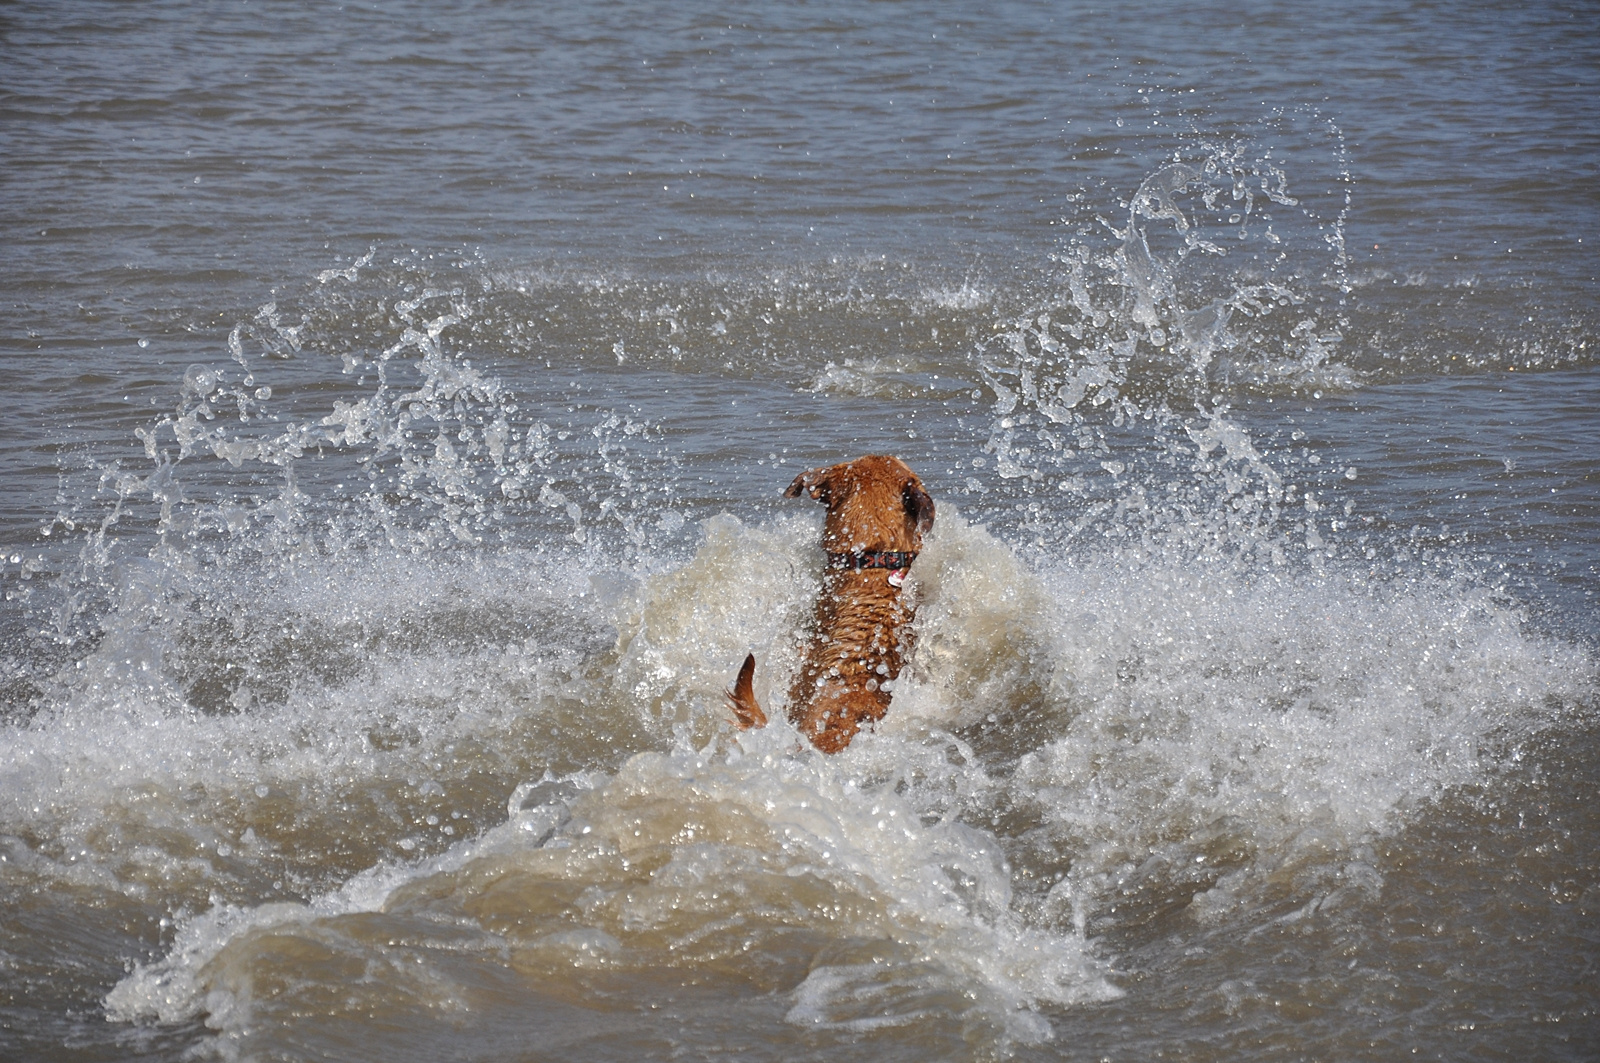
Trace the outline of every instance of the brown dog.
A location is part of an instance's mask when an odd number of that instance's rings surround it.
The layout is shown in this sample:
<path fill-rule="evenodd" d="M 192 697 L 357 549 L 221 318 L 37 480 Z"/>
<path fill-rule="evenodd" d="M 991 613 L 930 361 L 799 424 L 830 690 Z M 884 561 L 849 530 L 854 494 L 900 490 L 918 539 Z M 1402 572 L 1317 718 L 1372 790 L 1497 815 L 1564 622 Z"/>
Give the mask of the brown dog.
<path fill-rule="evenodd" d="M 845 749 L 862 725 L 884 717 L 892 694 L 888 683 L 899 676 L 906 641 L 900 630 L 912 620 L 913 606 L 902 598 L 901 586 L 935 517 L 935 505 L 917 476 L 899 458 L 870 456 L 800 474 L 784 493 L 797 498 L 803 490 L 827 506 L 822 545 L 828 558 L 815 613 L 816 633 L 788 695 L 788 716 L 819 750 L 831 753 Z M 754 697 L 752 682 L 755 659 L 748 655 L 727 698 L 740 729 L 764 726 L 768 719 Z"/>

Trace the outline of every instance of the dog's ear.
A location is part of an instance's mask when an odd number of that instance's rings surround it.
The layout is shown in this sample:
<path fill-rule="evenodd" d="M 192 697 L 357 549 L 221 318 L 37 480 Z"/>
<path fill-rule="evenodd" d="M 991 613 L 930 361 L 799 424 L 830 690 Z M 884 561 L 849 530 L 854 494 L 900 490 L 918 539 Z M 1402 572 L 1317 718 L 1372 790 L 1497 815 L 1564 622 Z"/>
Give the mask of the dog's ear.
<path fill-rule="evenodd" d="M 812 498 L 827 504 L 831 502 L 830 485 L 827 477 L 832 470 L 828 468 L 810 470 L 799 474 L 784 492 L 784 496 L 790 498 L 799 497 L 803 490 L 808 492 Z"/>
<path fill-rule="evenodd" d="M 932 499 L 917 481 L 908 481 L 904 486 L 902 492 L 902 500 L 908 519 L 914 523 L 919 533 L 925 533 L 930 530 L 935 518 L 935 505 Z"/>

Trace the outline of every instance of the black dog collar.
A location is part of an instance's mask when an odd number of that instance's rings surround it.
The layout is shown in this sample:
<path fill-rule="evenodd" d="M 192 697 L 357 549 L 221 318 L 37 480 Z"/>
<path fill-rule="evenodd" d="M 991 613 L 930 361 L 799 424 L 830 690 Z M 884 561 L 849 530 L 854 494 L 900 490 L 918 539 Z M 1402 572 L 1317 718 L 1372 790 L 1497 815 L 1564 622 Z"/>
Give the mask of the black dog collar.
<path fill-rule="evenodd" d="M 827 561 L 829 569 L 857 571 L 865 569 L 889 569 L 903 574 L 912 564 L 918 555 L 916 551 L 862 551 L 856 552 L 827 553 Z"/>

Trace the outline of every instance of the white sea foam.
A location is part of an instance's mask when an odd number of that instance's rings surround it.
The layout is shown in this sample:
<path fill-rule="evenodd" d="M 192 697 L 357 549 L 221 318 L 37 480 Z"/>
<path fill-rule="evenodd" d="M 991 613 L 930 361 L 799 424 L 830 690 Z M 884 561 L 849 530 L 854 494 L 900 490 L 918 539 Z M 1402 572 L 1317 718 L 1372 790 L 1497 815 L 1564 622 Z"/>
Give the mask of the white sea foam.
<path fill-rule="evenodd" d="M 184 924 L 169 955 L 128 975 L 107 998 L 113 1018 L 176 1021 L 203 1013 L 228 1036 L 240 1036 L 270 1002 L 247 999 L 250 979 L 230 970 L 253 961 L 249 945 L 268 933 L 302 934 L 362 912 L 416 913 L 418 899 L 426 897 L 425 917 L 457 924 L 482 907 L 489 884 L 496 893 L 556 889 L 588 898 L 556 918 L 536 910 L 474 945 L 492 958 L 509 940 L 519 967 L 536 970 L 546 957 L 595 956 L 602 966 L 620 970 L 717 961 L 729 946 L 755 954 L 780 947 L 798 922 L 877 954 L 874 963 L 815 971 L 796 989 L 789 1021 L 805 1025 L 860 1026 L 861 988 L 870 983 L 887 996 L 871 1008 L 875 1025 L 919 1020 L 918 999 L 960 1000 L 968 1021 L 985 1022 L 1005 1039 L 1048 1039 L 1050 1025 L 1033 1009 L 1117 995 L 1081 934 L 1028 927 L 1011 911 L 1008 869 L 997 837 L 953 821 L 928 821 L 890 789 L 861 785 L 846 761 L 798 750 L 796 733 L 780 724 L 719 751 L 679 749 L 635 755 L 611 778 L 545 779 L 544 787 L 566 788 L 566 798 L 516 810 L 509 822 L 420 865 L 381 865 L 307 904 L 214 908 Z"/>
<path fill-rule="evenodd" d="M 1366 859 L 1363 845 L 1454 788 L 1481 780 L 1503 754 L 1552 722 L 1551 701 L 1581 700 L 1594 666 L 1581 649 L 1528 631 L 1521 610 L 1479 587 L 1441 580 L 1385 581 L 1356 569 L 1257 568 L 1135 552 L 1024 564 L 981 530 L 949 518 L 919 564 L 921 639 L 886 734 L 911 736 L 926 728 L 954 729 L 969 745 L 1011 769 L 1002 781 L 965 773 L 951 799 L 976 811 L 1002 805 L 1035 823 L 1016 845 L 1054 853 L 1038 873 L 1062 879 L 1040 912 L 1046 919 L 1067 919 L 1123 890 L 1147 887 L 1201 894 L 1196 913 L 1243 902 L 1239 894 L 1308 859 L 1318 868 L 1347 870 Z"/>
<path fill-rule="evenodd" d="M 584 672 L 583 701 L 619 731 L 643 722 L 661 742 L 610 770 L 532 780 L 514 793 L 508 819 L 417 863 L 394 857 L 393 838 L 375 840 L 371 868 L 304 904 L 218 902 L 183 924 L 169 955 L 130 974 L 107 1000 L 114 1017 L 173 1021 L 203 1013 L 232 1039 L 284 1002 L 249 997 L 261 935 L 331 935 L 359 957 L 385 947 L 337 929 L 364 911 L 470 928 L 468 949 L 538 980 L 564 968 L 636 973 L 685 964 L 788 994 L 787 1021 L 802 1027 L 863 1032 L 944 1017 L 1009 1042 L 1049 1038 L 1048 1011 L 1119 992 L 1086 929 L 1107 904 L 1143 894 L 1189 901 L 1194 916 L 1212 919 L 1277 889 L 1300 902 L 1378 886 L 1363 846 L 1418 807 L 1488 771 L 1482 748 L 1543 726 L 1542 698 L 1585 682 L 1582 655 L 1526 632 L 1516 611 L 1467 586 L 1375 583 L 1363 575 L 1175 563 L 1154 555 L 1028 562 L 947 505 L 908 586 L 920 601 L 918 641 L 890 718 L 836 758 L 805 751 L 778 711 L 815 584 L 811 515 L 752 527 L 726 517 L 708 523 L 694 558 L 592 595 L 620 636 L 602 674 Z M 175 795 L 200 783 L 248 796 L 253 785 L 299 786 L 300 801 L 327 801 L 337 788 L 304 786 L 315 777 L 381 790 L 385 775 L 434 762 L 433 776 L 455 790 L 484 763 L 437 760 L 451 742 L 504 742 L 519 724 L 489 707 L 522 681 L 520 657 L 438 657 L 294 702 L 302 725 L 332 725 L 321 742 L 274 740 L 272 715 L 204 718 L 145 707 L 135 725 L 163 735 L 117 774 L 109 752 L 136 730 L 77 720 L 71 733 L 100 738 L 67 751 L 61 721 L 41 723 L 29 762 L 76 758 L 78 767 L 49 776 L 70 801 L 101 809 L 143 784 Z M 421 707 L 414 690 L 432 682 L 455 692 L 422 711 L 443 731 L 400 753 L 376 754 L 336 721 L 362 698 Z M 757 651 L 761 693 L 779 722 L 735 738 L 723 723 L 719 696 L 745 647 Z M 414 992 L 456 999 L 470 991 L 436 970 Z M 579 717 L 565 717 L 573 748 L 545 747 L 545 757 L 580 757 Z M 378 816 L 369 831 L 406 831 L 405 821 Z M 470 607 L 498 599 L 462 584 Z M 795 969 L 793 934 L 811 934 Z M 7 793 L 35 790 L 13 774 Z"/>

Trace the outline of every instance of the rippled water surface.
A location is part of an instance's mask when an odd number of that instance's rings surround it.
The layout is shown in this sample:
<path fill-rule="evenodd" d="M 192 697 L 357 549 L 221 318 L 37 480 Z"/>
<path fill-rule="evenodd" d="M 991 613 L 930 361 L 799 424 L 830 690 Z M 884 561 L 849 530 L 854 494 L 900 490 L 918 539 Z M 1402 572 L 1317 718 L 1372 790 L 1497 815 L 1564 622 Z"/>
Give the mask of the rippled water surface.
<path fill-rule="evenodd" d="M 1431 5 L 812 5 L 732 11 L 692 4 L 292 5 L 251 3 L 7 5 L 0 13 L 0 272 L 8 301 L 0 411 L 0 1057 L 47 1060 L 1023 1059 L 1027 1060 L 1590 1059 L 1600 1038 L 1600 729 L 1595 716 L 1600 553 L 1599 38 L 1586 4 L 1446 9 Z M 782 701 L 820 581 L 819 507 L 780 496 L 797 472 L 870 452 L 902 456 L 938 500 L 938 521 L 911 575 L 916 639 L 887 719 L 835 758 L 805 751 L 788 725 L 735 735 L 721 693 L 751 650 L 764 705 Z"/>

